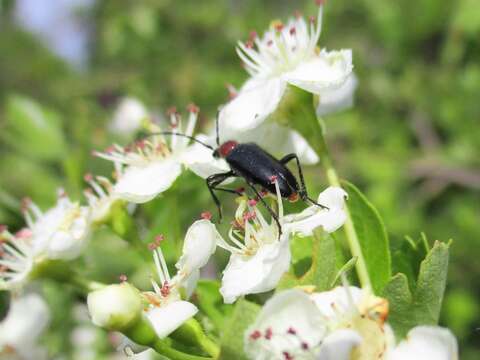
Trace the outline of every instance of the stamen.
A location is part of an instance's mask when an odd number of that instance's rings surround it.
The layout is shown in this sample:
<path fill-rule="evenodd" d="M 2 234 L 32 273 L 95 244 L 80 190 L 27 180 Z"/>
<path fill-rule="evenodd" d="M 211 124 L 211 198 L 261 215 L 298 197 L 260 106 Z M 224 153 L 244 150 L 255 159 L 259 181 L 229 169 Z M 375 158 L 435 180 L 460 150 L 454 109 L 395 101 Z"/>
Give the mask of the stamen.
<path fill-rule="evenodd" d="M 235 98 L 238 94 L 238 92 L 232 84 L 228 84 L 228 83 L 225 85 L 229 94 L 229 99 L 231 100 Z"/>
<path fill-rule="evenodd" d="M 252 332 L 249 337 L 252 340 L 258 340 L 262 335 L 260 331 L 258 330 L 256 330 Z"/>
<path fill-rule="evenodd" d="M 292 327 L 290 327 L 287 331 L 288 334 L 292 335 L 296 335 L 297 333 L 297 331 Z"/>
<path fill-rule="evenodd" d="M 294 358 L 291 354 L 286 351 L 285 351 L 281 354 L 283 354 L 285 360 L 294 360 Z"/>
<path fill-rule="evenodd" d="M 87 182 L 91 182 L 93 179 L 93 175 L 90 173 L 86 173 L 84 176 L 84 180 Z"/>
<path fill-rule="evenodd" d="M 293 27 L 291 27 L 289 31 L 290 35 L 294 36 L 295 34 L 296 36 L 296 29 L 293 25 Z"/>
<path fill-rule="evenodd" d="M 119 277 L 120 282 L 122 282 L 122 283 L 127 281 L 128 279 L 127 275 L 123 274 L 122 273 Z"/>
<path fill-rule="evenodd" d="M 252 207 L 256 206 L 257 202 L 257 200 L 253 199 L 249 199 L 248 201 L 248 205 Z"/>
<path fill-rule="evenodd" d="M 247 222 L 256 218 L 256 214 L 255 211 L 248 211 L 250 212 L 245 212 L 245 214 L 243 215 L 243 219 L 246 223 Z"/>
<path fill-rule="evenodd" d="M 301 345 L 302 349 L 306 351 L 309 350 L 309 346 L 308 343 L 304 342 L 302 342 Z"/>
<path fill-rule="evenodd" d="M 271 328 L 267 328 L 265 332 L 265 335 L 264 336 L 266 340 L 270 340 L 272 338 L 273 334 L 273 332 Z"/>
<path fill-rule="evenodd" d="M 202 212 L 200 216 L 201 216 L 201 218 L 205 220 L 209 220 L 209 222 L 212 218 L 212 216 L 211 212 L 207 211 L 203 211 L 205 212 Z"/>
<path fill-rule="evenodd" d="M 326 0 L 315 0 L 315 4 L 318 6 L 321 6 L 325 4 Z"/>
<path fill-rule="evenodd" d="M 194 103 L 190 103 L 187 107 L 187 111 L 191 113 L 198 114 L 200 110 L 200 108 L 196 105 Z"/>
<path fill-rule="evenodd" d="M 162 289 L 161 287 L 160 292 L 163 297 L 167 297 L 170 293 L 171 290 L 170 287 L 169 283 L 166 280 L 163 284 Z"/>
<path fill-rule="evenodd" d="M 277 176 L 275 175 L 273 175 L 269 177 L 269 180 L 271 184 L 274 184 L 277 180 Z"/>
<path fill-rule="evenodd" d="M 250 31 L 249 38 L 250 41 L 254 41 L 258 36 L 257 32 L 255 30 L 251 30 L 253 31 Z"/>

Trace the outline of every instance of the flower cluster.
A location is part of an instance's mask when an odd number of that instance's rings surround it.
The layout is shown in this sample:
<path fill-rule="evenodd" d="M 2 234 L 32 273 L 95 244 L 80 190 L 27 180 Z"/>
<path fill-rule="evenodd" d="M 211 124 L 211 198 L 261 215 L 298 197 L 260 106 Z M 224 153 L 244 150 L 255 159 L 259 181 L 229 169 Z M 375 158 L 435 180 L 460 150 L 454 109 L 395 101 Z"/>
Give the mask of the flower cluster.
<path fill-rule="evenodd" d="M 328 360 L 335 359 L 356 360 L 379 359 L 393 360 L 402 359 L 457 359 L 457 345 L 454 336 L 446 329 L 430 326 L 419 326 L 410 330 L 406 340 L 397 343 L 390 327 L 385 321 L 388 314 L 388 302 L 384 299 L 374 296 L 369 291 L 350 286 L 346 286 L 320 293 L 307 293 L 298 289 L 287 290 L 277 294 L 266 303 L 254 323 L 245 333 L 245 351 L 251 359 L 307 359 Z"/>
<path fill-rule="evenodd" d="M 223 271 L 217 294 L 227 309 L 240 298 L 255 294 L 264 294 L 276 289 L 292 268 L 292 249 L 298 238 L 313 237 L 318 245 L 321 233 L 333 241 L 330 235 L 345 225 L 347 231 L 354 232 L 348 209 L 348 195 L 337 179 L 313 200 L 307 195 L 299 162 L 300 185 L 279 177 L 286 174 L 294 178 L 287 168 L 268 177 L 269 183 L 253 182 L 254 175 L 243 173 L 215 155 L 223 148 L 214 149 L 212 136 L 194 134 L 200 109 L 189 104 L 186 122 L 175 109 L 169 110 L 166 129 L 138 100 L 126 98 L 121 102 L 109 128 L 118 135 L 131 137 L 142 128 L 149 133 L 139 140 L 125 145 L 116 144 L 93 155 L 112 162 L 115 170 L 113 179 L 87 174 L 85 180 L 89 187 L 84 193 L 87 205 L 74 202 L 61 191 L 55 206 L 43 213 L 31 200 L 24 200 L 23 207 L 26 227 L 15 233 L 0 225 L 0 290 L 19 291 L 31 280 L 41 277 L 50 264 L 64 263 L 78 258 L 88 244 L 91 232 L 100 224 L 113 225 L 116 216 L 130 216 L 125 205 L 147 203 L 169 189 L 186 168 L 209 182 L 211 174 L 244 177 L 252 191 L 221 189 L 237 194 L 237 208 L 227 231 L 223 234 L 211 221 L 211 215 L 207 212 L 190 226 L 184 238 L 182 254 L 174 265 L 177 273 L 173 276 L 162 250 L 165 237 L 159 234 L 148 247 L 152 253 L 155 272 L 149 279 L 152 288 L 146 292 L 122 274 L 120 284 L 82 283 L 92 323 L 109 330 L 122 332 L 128 339 L 128 346 L 154 349 L 163 355 L 183 359 L 185 349 L 218 358 L 219 348 L 205 333 L 195 318 L 202 308 L 196 301 L 195 292 L 201 272 L 219 247 L 228 254 L 228 261 Z M 236 336 L 243 337 L 245 354 L 252 360 L 337 359 L 457 359 L 457 342 L 448 330 L 432 326 L 413 327 L 405 340 L 397 339 L 388 323 L 389 305 L 387 300 L 374 295 L 369 285 L 362 288 L 347 285 L 345 280 L 343 286 L 319 293 L 312 284 L 298 283 L 276 293 L 266 301 L 253 322 Z M 237 52 L 250 77 L 245 83 L 219 111 L 218 120 L 228 145 L 261 138 L 267 148 L 269 138 L 282 149 L 296 152 L 303 163 L 315 163 L 320 157 L 297 132 L 270 121 L 291 86 L 301 89 L 315 98 L 314 114 L 322 115 L 351 105 L 357 81 L 353 69 L 351 50 L 328 51 L 318 46 L 322 23 L 323 1 L 318 1 L 318 15 L 308 21 L 298 15 L 284 24 L 276 20 L 262 37 L 253 32 L 248 41 L 238 43 Z M 0 353 L 38 353 L 35 340 L 48 323 L 48 314 L 42 301 L 31 296 L 15 299 L 7 318 L 0 325 Z M 311 205 L 302 210 L 286 212 L 284 200 L 294 201 L 299 197 Z M 17 338 L 10 331 L 13 322 L 20 323 L 22 332 Z M 266 154 L 275 166 L 281 167 L 286 163 Z M 281 181 L 286 181 L 291 194 L 280 190 Z M 28 327 L 35 327 L 28 321 L 35 321 L 36 332 L 25 335 Z M 32 340 L 22 344 L 21 337 Z M 132 243 L 139 240 L 124 237 Z"/>

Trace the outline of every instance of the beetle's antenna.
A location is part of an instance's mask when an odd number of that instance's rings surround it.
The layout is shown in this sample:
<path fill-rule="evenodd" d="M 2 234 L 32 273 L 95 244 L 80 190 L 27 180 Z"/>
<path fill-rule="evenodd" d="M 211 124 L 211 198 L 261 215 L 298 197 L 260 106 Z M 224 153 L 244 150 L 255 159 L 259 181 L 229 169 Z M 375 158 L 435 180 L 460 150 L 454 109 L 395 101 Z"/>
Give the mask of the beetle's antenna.
<path fill-rule="evenodd" d="M 219 127 L 219 123 L 220 109 L 217 110 L 216 121 L 216 142 L 218 148 L 220 145 Z"/>
<path fill-rule="evenodd" d="M 211 146 L 199 140 L 192 136 L 175 132 L 170 132 L 166 131 L 168 132 L 159 132 L 149 133 L 142 136 L 141 138 L 146 138 L 151 136 L 160 135 L 178 136 L 182 137 L 187 138 L 196 142 L 212 150 L 212 151 L 216 150 Z"/>

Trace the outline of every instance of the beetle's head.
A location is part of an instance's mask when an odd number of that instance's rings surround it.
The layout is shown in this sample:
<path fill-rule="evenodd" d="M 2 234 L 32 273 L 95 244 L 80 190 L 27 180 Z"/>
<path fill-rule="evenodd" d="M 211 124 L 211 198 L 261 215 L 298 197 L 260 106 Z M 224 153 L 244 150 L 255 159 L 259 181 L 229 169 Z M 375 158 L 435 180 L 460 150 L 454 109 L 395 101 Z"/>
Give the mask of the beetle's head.
<path fill-rule="evenodd" d="M 213 156 L 216 158 L 223 158 L 227 157 L 232 150 L 238 145 L 238 142 L 231 140 L 229 140 L 220 145 L 215 151 L 214 149 Z"/>

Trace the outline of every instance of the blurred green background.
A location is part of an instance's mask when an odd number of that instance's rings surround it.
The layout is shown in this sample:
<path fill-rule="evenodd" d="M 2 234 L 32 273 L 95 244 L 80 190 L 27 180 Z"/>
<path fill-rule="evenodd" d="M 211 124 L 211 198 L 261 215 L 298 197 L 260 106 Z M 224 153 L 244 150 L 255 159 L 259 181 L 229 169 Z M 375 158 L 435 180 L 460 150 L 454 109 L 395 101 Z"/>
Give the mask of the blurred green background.
<path fill-rule="evenodd" d="M 182 110 L 191 100 L 202 108 L 200 127 L 208 128 L 218 105 L 228 100 L 227 82 L 239 86 L 247 78 L 234 51 L 236 40 L 246 39 L 252 29 L 262 32 L 273 18 L 287 19 L 297 8 L 308 16 L 317 13 L 313 1 L 249 0 L 122 0 L 86 1 L 90 6 L 74 9 L 76 27 L 66 30 L 65 19 L 44 23 L 46 30 L 27 31 L 18 14 L 57 12 L 55 7 L 70 1 L 0 1 L 0 222 L 20 227 L 19 200 L 27 194 L 43 207 L 52 205 L 57 187 L 64 186 L 72 196 L 79 197 L 84 186 L 83 175 L 87 171 L 108 175 L 112 170 L 109 163 L 89 156 L 92 149 L 102 149 L 116 139 L 106 129 L 118 99 L 126 95 L 138 97 L 150 108 L 162 112 L 173 104 Z M 478 359 L 480 352 L 480 155 L 480 11 L 478 0 L 396 0 L 329 1 L 326 8 L 320 45 L 331 49 L 352 48 L 359 85 L 354 109 L 326 117 L 329 141 L 340 175 L 359 186 L 383 215 L 393 246 L 406 235 L 417 237 L 422 230 L 431 239 L 447 240 L 453 237 L 449 278 L 441 323 L 451 328 L 459 339 L 463 359 Z M 160 231 L 178 238 L 202 209 L 214 210 L 202 180 L 190 175 L 182 175 L 175 187 L 183 189 L 180 195 L 173 190 L 141 209 L 150 229 L 147 238 Z M 94 256 L 105 258 L 126 247 L 106 233 L 101 233 L 84 265 L 87 272 L 110 282 L 119 274 L 133 272 L 140 260 L 126 252 L 124 258 L 95 263 Z M 59 296 L 54 284 L 48 285 L 44 292 L 55 300 L 54 327 L 71 329 L 63 311 L 76 297 L 67 291 Z M 51 335 L 49 348 L 53 354 L 72 350 L 62 337 Z M 326 182 L 318 168 L 309 168 L 308 183 L 317 191 Z M 167 216 L 178 219 L 165 225 Z M 185 199 L 192 205 L 185 209 Z M 82 43 L 75 49 L 75 41 Z"/>

